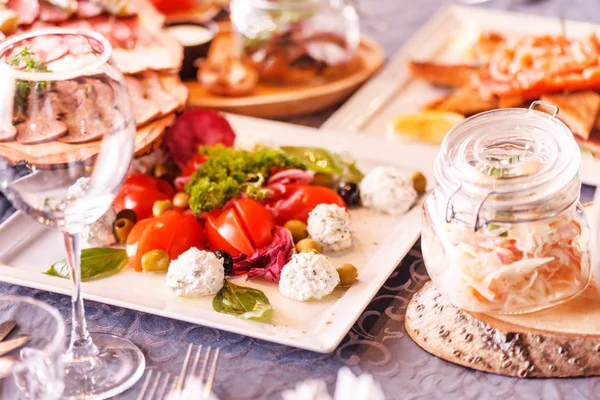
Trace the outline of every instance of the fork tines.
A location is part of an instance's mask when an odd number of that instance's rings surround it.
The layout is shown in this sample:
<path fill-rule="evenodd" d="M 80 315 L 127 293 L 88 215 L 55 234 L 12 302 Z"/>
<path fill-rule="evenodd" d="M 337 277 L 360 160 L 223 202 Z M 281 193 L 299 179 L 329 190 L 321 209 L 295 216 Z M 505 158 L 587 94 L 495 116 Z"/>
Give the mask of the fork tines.
<path fill-rule="evenodd" d="M 197 378 L 203 386 L 204 390 L 202 397 L 204 400 L 210 396 L 216 373 L 220 352 L 220 348 L 214 349 L 210 347 L 197 346 L 191 365 L 192 355 L 195 346 L 191 343 L 188 348 L 180 374 L 174 389 L 175 392 L 181 392 L 185 388 L 189 378 Z M 198 372 L 198 366 L 204 349 L 204 356 L 199 375 Z M 212 361 L 210 364 L 210 371 L 208 368 L 212 355 Z"/>
<path fill-rule="evenodd" d="M 171 380 L 172 374 L 153 370 L 149 370 L 146 374 L 143 385 L 137 400 L 163 400 L 168 392 L 168 390 L 173 383 Z"/>

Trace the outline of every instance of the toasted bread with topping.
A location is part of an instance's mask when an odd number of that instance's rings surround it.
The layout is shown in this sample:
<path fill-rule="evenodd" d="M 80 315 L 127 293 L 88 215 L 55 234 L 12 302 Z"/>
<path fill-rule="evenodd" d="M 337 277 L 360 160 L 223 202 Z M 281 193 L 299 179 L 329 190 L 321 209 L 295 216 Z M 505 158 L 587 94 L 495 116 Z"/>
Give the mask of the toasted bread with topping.
<path fill-rule="evenodd" d="M 470 84 L 473 77 L 479 68 L 473 65 L 453 64 L 444 64 L 429 62 L 409 61 L 409 68 L 412 75 L 417 78 L 423 79 L 436 86 L 455 87 L 462 87 Z"/>
<path fill-rule="evenodd" d="M 489 98 L 484 98 L 476 88 L 467 86 L 458 89 L 449 95 L 426 105 L 425 108 L 431 110 L 449 111 L 458 113 L 467 116 L 481 112 L 490 110 L 498 107 L 498 103 L 497 99 L 493 97 Z"/>
<path fill-rule="evenodd" d="M 574 135 L 586 139 L 590 138 L 590 133 L 595 124 L 600 108 L 600 94 L 590 90 L 586 90 L 569 93 L 547 94 L 541 96 L 541 100 L 558 106 L 560 110 L 558 116 L 572 131 Z"/>

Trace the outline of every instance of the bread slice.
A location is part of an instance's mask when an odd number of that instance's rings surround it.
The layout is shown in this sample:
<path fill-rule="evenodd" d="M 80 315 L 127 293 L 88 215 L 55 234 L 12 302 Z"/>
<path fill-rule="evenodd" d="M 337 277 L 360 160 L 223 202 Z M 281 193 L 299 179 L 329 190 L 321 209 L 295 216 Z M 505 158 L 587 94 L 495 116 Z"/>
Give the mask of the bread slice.
<path fill-rule="evenodd" d="M 588 139 L 591 131 L 595 124 L 600 108 L 600 94 L 590 90 L 586 90 L 569 93 L 546 94 L 541 96 L 541 100 L 558 106 L 560 110 L 558 116 L 572 131 L 575 135 L 584 139 Z"/>
<path fill-rule="evenodd" d="M 581 149 L 590 153 L 595 159 L 600 159 L 600 130 L 593 130 L 589 138 L 586 140 L 576 137 L 576 139 Z"/>
<path fill-rule="evenodd" d="M 423 79 L 434 85 L 449 87 L 455 87 L 455 88 L 469 85 L 474 75 L 477 71 L 478 67 L 473 65 L 453 64 L 442 64 L 429 62 L 409 61 L 409 69 L 413 77 Z"/>
<path fill-rule="evenodd" d="M 480 34 L 480 35 L 478 40 L 473 47 L 473 53 L 479 62 L 483 63 L 487 63 L 493 54 L 506 40 L 501 34 L 494 32 L 484 32 Z"/>
<path fill-rule="evenodd" d="M 468 86 L 457 89 L 448 96 L 430 103 L 424 107 L 427 108 L 425 109 L 455 112 L 467 116 L 498 108 L 498 101 L 495 97 L 486 98 L 481 95 L 480 91 L 475 88 Z"/>

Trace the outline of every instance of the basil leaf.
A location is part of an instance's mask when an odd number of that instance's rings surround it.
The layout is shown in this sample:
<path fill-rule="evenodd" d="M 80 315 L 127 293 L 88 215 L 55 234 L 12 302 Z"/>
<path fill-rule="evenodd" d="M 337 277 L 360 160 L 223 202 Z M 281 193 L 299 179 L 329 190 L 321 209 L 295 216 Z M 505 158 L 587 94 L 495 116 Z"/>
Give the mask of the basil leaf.
<path fill-rule="evenodd" d="M 262 291 L 255 289 L 239 286 L 225 280 L 223 286 L 215 296 L 212 303 L 214 310 L 220 313 L 233 315 L 239 318 L 253 320 L 261 322 L 268 322 L 272 314 L 272 307 L 267 297 Z"/>
<path fill-rule="evenodd" d="M 81 257 L 81 273 L 82 281 L 87 281 L 92 279 L 96 279 L 112 275 L 118 272 L 128 261 L 127 253 L 124 249 L 102 248 L 90 248 L 82 250 Z M 69 274 L 68 265 L 65 258 L 52 265 L 44 274 L 69 279 Z"/>
<path fill-rule="evenodd" d="M 364 176 L 360 170 L 356 166 L 355 161 L 349 162 L 338 155 L 322 148 L 308 147 L 282 146 L 281 149 L 285 154 L 298 160 L 309 169 L 319 173 L 339 176 L 343 181 L 359 183 Z"/>

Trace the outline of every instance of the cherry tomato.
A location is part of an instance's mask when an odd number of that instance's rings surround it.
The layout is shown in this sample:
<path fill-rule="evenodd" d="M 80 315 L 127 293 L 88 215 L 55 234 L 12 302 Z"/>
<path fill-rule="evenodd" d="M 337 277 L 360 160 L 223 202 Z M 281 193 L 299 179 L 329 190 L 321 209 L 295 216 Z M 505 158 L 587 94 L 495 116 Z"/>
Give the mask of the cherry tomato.
<path fill-rule="evenodd" d="M 221 213 L 215 220 L 214 216 L 209 214 L 206 219 L 207 239 L 210 248 L 216 250 L 225 250 L 230 251 L 231 248 L 235 249 L 236 256 L 240 253 L 250 256 L 254 253 L 254 248 L 247 232 L 238 214 L 233 207 Z M 227 242 L 227 247 L 223 241 Z"/>
<path fill-rule="evenodd" d="M 201 249 L 205 249 L 202 228 L 201 224 L 192 215 L 184 215 L 180 212 L 176 210 L 168 210 L 159 217 L 146 219 L 138 222 L 131 231 L 127 241 L 128 254 L 133 268 L 137 271 L 141 271 L 141 259 L 143 255 L 152 250 L 164 250 L 168 252 L 171 260 L 175 259 L 182 253 L 193 247 Z"/>
<path fill-rule="evenodd" d="M 207 156 L 199 154 L 197 154 L 189 160 L 183 169 L 181 173 L 181 176 L 187 177 L 193 175 L 193 173 L 197 170 L 199 166 L 206 162 L 208 158 Z"/>
<path fill-rule="evenodd" d="M 288 220 L 299 220 L 306 223 L 308 218 L 308 214 L 318 205 L 323 203 L 328 204 L 336 204 L 342 207 L 346 207 L 345 203 L 341 196 L 333 190 L 326 187 L 320 186 L 288 184 L 283 195 L 283 201 L 279 200 L 277 204 L 277 210 L 278 214 L 275 221 L 278 225 L 283 226 Z"/>
<path fill-rule="evenodd" d="M 152 208 L 155 201 L 162 200 L 170 200 L 175 195 L 174 190 L 168 182 L 142 174 L 132 174 L 126 179 L 113 204 L 117 212 L 126 209 L 130 209 L 135 212 L 139 220 L 144 219 L 152 215 Z"/>
<path fill-rule="evenodd" d="M 252 199 L 246 198 L 233 199 L 233 207 L 236 211 L 251 241 L 255 248 L 260 248 L 270 244 L 273 238 L 272 232 L 275 227 L 274 219 L 264 206 Z"/>
<path fill-rule="evenodd" d="M 166 14 L 175 12 L 179 12 L 188 11 L 193 8 L 195 4 L 193 0 L 152 0 L 152 2 L 157 9 L 161 12 Z"/>

